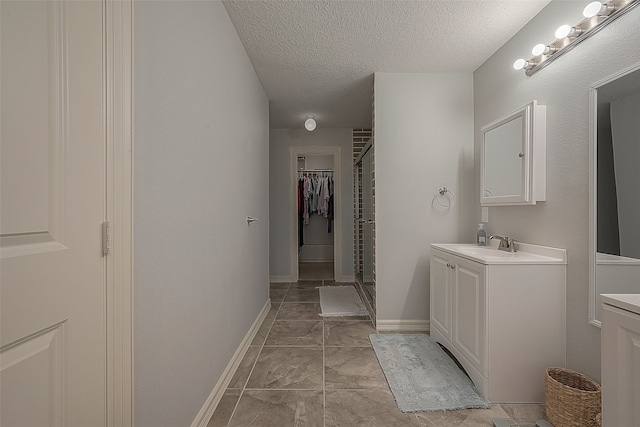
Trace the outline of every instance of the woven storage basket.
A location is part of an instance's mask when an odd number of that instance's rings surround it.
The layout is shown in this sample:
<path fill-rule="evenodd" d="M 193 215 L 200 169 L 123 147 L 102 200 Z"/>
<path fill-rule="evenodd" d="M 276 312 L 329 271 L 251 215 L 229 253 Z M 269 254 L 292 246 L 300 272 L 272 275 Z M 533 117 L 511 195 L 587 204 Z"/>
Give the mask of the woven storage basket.
<path fill-rule="evenodd" d="M 596 417 L 601 411 L 601 386 L 593 380 L 579 373 L 563 368 L 548 368 L 545 373 L 545 384 L 546 418 L 556 427 L 597 427 Z"/>

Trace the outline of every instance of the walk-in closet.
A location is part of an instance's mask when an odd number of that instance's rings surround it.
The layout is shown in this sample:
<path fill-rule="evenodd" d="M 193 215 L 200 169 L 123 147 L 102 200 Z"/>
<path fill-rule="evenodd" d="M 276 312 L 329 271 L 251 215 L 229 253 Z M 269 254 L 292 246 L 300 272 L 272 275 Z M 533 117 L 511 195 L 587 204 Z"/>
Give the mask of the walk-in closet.
<path fill-rule="evenodd" d="M 297 157 L 298 221 L 298 260 L 299 280 L 334 280 L 335 199 L 334 160 L 333 155 L 306 154 Z"/>

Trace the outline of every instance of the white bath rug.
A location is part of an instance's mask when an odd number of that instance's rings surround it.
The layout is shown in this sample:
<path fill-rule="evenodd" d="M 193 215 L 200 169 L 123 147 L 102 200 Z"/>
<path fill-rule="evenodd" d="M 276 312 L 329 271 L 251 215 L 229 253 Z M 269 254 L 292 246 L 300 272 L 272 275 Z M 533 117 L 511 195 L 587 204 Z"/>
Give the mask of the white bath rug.
<path fill-rule="evenodd" d="M 319 287 L 320 299 L 320 303 L 322 311 L 321 316 L 330 317 L 355 316 L 366 316 L 368 313 L 359 295 L 353 286 L 325 286 Z"/>

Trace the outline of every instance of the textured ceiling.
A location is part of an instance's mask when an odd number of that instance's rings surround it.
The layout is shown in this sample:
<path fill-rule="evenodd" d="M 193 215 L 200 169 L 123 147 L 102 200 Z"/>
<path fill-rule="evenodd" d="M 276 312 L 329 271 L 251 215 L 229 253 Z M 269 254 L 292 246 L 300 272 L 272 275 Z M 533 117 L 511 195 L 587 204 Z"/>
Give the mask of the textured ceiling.
<path fill-rule="evenodd" d="M 374 72 L 473 72 L 545 6 L 551 0 L 445 0 L 406 1 L 402 0 L 331 0 L 327 1 L 231 0 L 224 4 L 270 101 L 270 128 L 301 128 L 307 115 L 314 116 L 320 128 L 370 128 L 373 79 Z"/>

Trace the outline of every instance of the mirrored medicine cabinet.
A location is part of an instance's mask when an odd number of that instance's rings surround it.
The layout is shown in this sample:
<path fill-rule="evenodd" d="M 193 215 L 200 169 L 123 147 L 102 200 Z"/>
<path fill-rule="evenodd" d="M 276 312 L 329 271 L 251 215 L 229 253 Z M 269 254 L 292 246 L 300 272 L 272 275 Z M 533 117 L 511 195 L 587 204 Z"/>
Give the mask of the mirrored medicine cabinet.
<path fill-rule="evenodd" d="M 544 201 L 546 196 L 546 106 L 539 105 L 534 101 L 482 127 L 481 162 L 481 206 L 516 205 L 533 205 L 540 201 Z"/>

